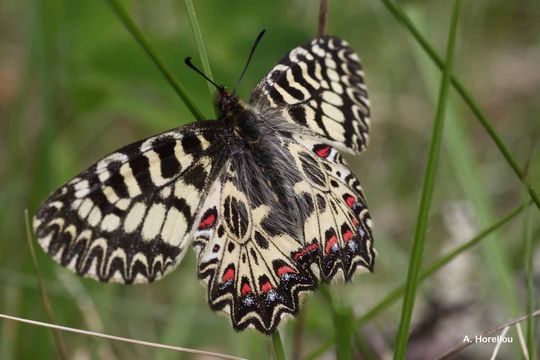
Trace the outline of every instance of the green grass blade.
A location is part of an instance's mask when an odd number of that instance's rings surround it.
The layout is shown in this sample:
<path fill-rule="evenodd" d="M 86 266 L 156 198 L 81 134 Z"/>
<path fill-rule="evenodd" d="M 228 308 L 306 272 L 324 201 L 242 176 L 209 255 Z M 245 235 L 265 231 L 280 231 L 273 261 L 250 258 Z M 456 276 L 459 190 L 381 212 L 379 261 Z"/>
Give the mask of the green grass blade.
<path fill-rule="evenodd" d="M 115 13 L 123 24 L 132 35 L 158 68 L 167 81 L 189 110 L 198 121 L 205 118 L 204 116 L 197 107 L 183 86 L 166 65 L 155 50 L 148 41 L 124 8 L 117 0 L 107 0 Z"/>
<path fill-rule="evenodd" d="M 487 238 L 497 230 L 509 222 L 522 212 L 526 207 L 524 204 L 511 211 L 505 216 L 497 222 L 477 235 L 467 242 L 457 247 L 453 250 L 444 255 L 426 267 L 421 273 L 418 281 L 421 282 L 428 278 L 461 254 L 474 247 Z M 370 320 L 394 303 L 400 299 L 405 290 L 405 285 L 401 285 L 392 291 L 387 295 L 376 305 L 357 320 L 358 325 L 366 322 Z"/>
<path fill-rule="evenodd" d="M 426 267 L 420 274 L 418 282 L 421 283 L 449 263 L 459 255 L 469 250 L 480 243 L 516 217 L 532 203 L 531 201 L 528 205 L 522 205 L 512 210 L 501 219 L 478 234 L 470 240 L 444 255 L 439 258 Z M 390 292 L 385 296 L 378 303 L 356 320 L 356 325 L 359 326 L 374 318 L 390 306 L 400 299 L 405 291 L 405 283 Z M 326 342 L 305 359 L 313 360 L 320 356 L 332 346 L 333 341 L 331 340 Z"/>
<path fill-rule="evenodd" d="M 473 209 L 475 222 L 480 229 L 486 228 L 497 220 L 496 212 L 493 203 L 493 197 L 487 185 L 490 180 L 478 162 L 472 145 L 477 141 L 469 130 L 465 118 L 461 113 L 463 109 L 450 97 L 447 107 L 444 129 L 443 144 L 447 150 L 446 154 L 457 184 L 461 187 L 462 194 Z M 486 267 L 483 277 L 486 281 L 485 286 L 488 292 L 497 292 L 505 307 L 503 311 L 507 315 L 501 314 L 502 318 L 515 316 L 523 311 L 516 291 L 515 276 L 510 254 L 505 247 L 505 241 L 499 234 L 495 233 L 484 241 L 482 247 L 482 254 Z M 436 91 L 439 81 L 439 71 L 430 59 L 424 55 L 420 47 L 415 47 L 415 53 L 420 65 L 420 71 L 425 81 L 428 94 L 436 104 Z M 426 32 L 429 13 L 424 11 L 407 12 L 420 31 Z M 514 343 L 517 351 L 518 344 Z"/>
<path fill-rule="evenodd" d="M 322 345 L 310 354 L 304 358 L 306 359 L 304 360 L 314 360 L 319 358 L 327 351 L 331 348 L 334 343 L 334 339 L 329 339 L 331 340 L 328 340 Z"/>
<path fill-rule="evenodd" d="M 408 341 L 409 330 L 415 299 L 425 240 L 432 195 L 434 187 L 440 147 L 442 138 L 442 133 L 452 66 L 455 41 L 457 30 L 457 26 L 461 4 L 461 0 L 455 0 L 454 5 L 447 46 L 446 65 L 444 70 L 439 95 L 439 99 L 435 119 L 427 166 L 416 228 L 415 235 L 409 267 L 403 304 L 400 323 L 398 331 L 394 356 L 395 359 L 404 359 Z"/>
<path fill-rule="evenodd" d="M 477 160 L 477 156 L 473 150 L 476 140 L 469 129 L 470 125 L 462 114 L 464 109 L 452 99 L 449 99 L 446 115 L 443 143 L 447 151 L 446 156 L 452 169 L 452 173 L 464 197 L 474 212 L 474 222 L 481 229 L 486 227 L 493 223 L 497 218 L 492 195 L 488 186 L 490 179 Z M 512 265 L 511 253 L 507 251 L 504 237 L 498 233 L 494 233 L 483 242 L 481 249 L 482 260 L 485 265 L 485 270 L 480 275 L 486 292 L 496 294 L 497 301 L 501 306 L 499 313 L 500 318 L 508 318 L 513 317 L 523 312 L 515 282 L 515 270 Z M 429 96 L 433 97 L 432 102 L 436 102 L 435 96 L 432 96 L 436 91 L 439 74 L 439 70 L 420 48 L 415 46 L 415 53 L 421 68 L 421 72 L 425 80 Z M 424 33 L 428 30 L 427 19 L 430 15 L 424 11 L 407 12 L 420 31 Z M 520 357 L 521 352 L 520 345 L 516 342 L 508 345 L 514 348 L 515 356 Z"/>
<path fill-rule="evenodd" d="M 276 329 L 272 335 L 272 339 L 276 360 L 284 360 L 286 359 L 282 341 L 279 332 L 280 331 Z"/>
<path fill-rule="evenodd" d="M 451 76 L 451 84 L 474 114 L 485 130 L 494 142 L 516 175 L 524 185 L 537 207 L 540 211 L 540 197 L 524 175 L 517 161 L 509 149 L 493 127 L 487 116 L 483 112 L 464 86 L 455 76 Z M 435 51 L 401 8 L 396 4 L 390 0 L 381 0 L 382 2 L 394 17 L 406 27 L 421 47 L 431 59 L 440 69 L 444 68 L 443 60 L 439 57 Z"/>
<path fill-rule="evenodd" d="M 535 309 L 535 301 L 534 276 L 534 238 L 532 234 L 531 218 L 532 214 L 527 209 L 523 221 L 523 229 L 525 244 L 525 252 L 524 256 L 525 260 L 526 278 L 526 288 L 527 292 L 526 305 L 527 316 L 526 329 L 527 329 L 526 336 L 527 352 L 528 350 L 529 359 L 536 359 L 535 324 L 535 320 L 532 315 Z"/>
<path fill-rule="evenodd" d="M 185 4 L 188 15 L 193 33 L 197 46 L 204 73 L 213 81 L 213 77 L 211 69 L 203 39 L 198 22 L 194 6 L 192 0 L 185 0 Z M 209 82 L 207 82 L 211 100 L 213 104 L 213 102 L 216 88 Z M 217 110 L 215 109 L 217 117 Z"/>
<path fill-rule="evenodd" d="M 321 293 L 330 307 L 332 314 L 334 325 L 334 341 L 336 345 L 336 358 L 340 360 L 343 359 L 352 359 L 352 343 L 351 343 L 353 332 L 353 319 L 352 310 L 344 306 L 337 305 L 330 292 L 326 286 L 321 286 L 320 289 Z"/>
<path fill-rule="evenodd" d="M 25 212 L 25 226 L 27 238 L 27 243 L 29 247 L 30 253 L 36 276 L 38 286 L 42 303 L 49 318 L 52 323 L 57 324 L 56 317 L 52 308 L 47 292 L 45 288 L 42 274 L 38 263 L 36 254 L 33 245 L 33 241 L 31 233 L 31 227 L 27 209 Z M 61 333 L 58 329 L 52 329 L 52 331 L 59 358 L 65 360 L 69 358 L 64 339 Z"/>

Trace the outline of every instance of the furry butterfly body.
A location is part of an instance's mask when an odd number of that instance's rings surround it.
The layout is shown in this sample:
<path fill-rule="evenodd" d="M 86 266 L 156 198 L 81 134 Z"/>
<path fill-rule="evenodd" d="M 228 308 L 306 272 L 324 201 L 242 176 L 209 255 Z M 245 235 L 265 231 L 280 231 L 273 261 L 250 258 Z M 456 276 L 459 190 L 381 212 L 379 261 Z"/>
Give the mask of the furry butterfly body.
<path fill-rule="evenodd" d="M 210 308 L 228 312 L 235 330 L 252 326 L 265 333 L 274 332 L 284 314 L 297 314 L 302 296 L 315 289 L 318 283 L 339 277 L 349 280 L 360 270 L 373 270 L 375 254 L 372 244 L 371 221 L 361 186 L 337 149 L 357 154 L 367 146 L 370 114 L 367 93 L 358 57 L 343 40 L 335 37 L 322 37 L 291 50 L 254 89 L 249 104 L 242 103 L 234 94 L 221 90 L 218 96 L 219 119 L 199 122 L 174 129 L 127 146 L 102 159 L 52 194 L 36 212 L 34 227 L 40 244 L 58 263 L 79 274 L 103 281 L 142 283 L 157 280 L 176 267 L 190 244 L 197 250 L 199 278 L 206 283 Z"/>

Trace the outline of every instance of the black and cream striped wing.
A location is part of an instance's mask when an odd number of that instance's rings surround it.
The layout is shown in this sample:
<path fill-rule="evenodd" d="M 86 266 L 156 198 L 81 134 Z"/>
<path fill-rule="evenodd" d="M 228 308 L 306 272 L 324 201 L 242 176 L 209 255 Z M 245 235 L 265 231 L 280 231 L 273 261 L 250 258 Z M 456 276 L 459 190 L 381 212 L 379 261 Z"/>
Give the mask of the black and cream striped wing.
<path fill-rule="evenodd" d="M 313 268 L 313 264 L 317 264 L 315 278 L 328 282 L 338 278 L 348 281 L 361 272 L 373 271 L 376 253 L 373 247 L 373 240 L 371 228 L 371 219 L 364 194 L 359 181 L 349 168 L 340 153 L 331 146 L 301 135 L 294 135 L 296 143 L 291 143 L 289 147 L 303 176 L 301 181 L 294 188 L 296 197 L 308 205 L 310 211 L 306 211 L 302 220 L 304 247 L 292 255 L 293 259 L 305 267 Z"/>
<path fill-rule="evenodd" d="M 295 48 L 279 61 L 266 77 L 261 81 L 251 95 L 250 103 L 263 114 L 268 113 L 271 108 L 273 117 L 276 111 L 287 121 L 301 126 L 306 130 L 329 141 L 342 150 L 358 154 L 367 147 L 370 123 L 370 106 L 362 68 L 358 55 L 350 48 L 347 42 L 336 37 L 324 36 L 315 39 L 305 45 Z"/>
<path fill-rule="evenodd" d="M 208 187 L 219 169 L 222 158 L 227 152 L 221 140 L 221 122 L 209 121 L 178 128 L 132 144 L 125 147 L 99 161 L 53 193 L 39 208 L 34 219 L 34 228 L 40 245 L 56 261 L 77 274 L 105 281 L 128 283 L 142 283 L 157 280 L 175 268 L 181 259 L 191 239 L 193 223 L 200 204 L 204 199 Z"/>
<path fill-rule="evenodd" d="M 228 312 L 234 329 L 241 330 L 251 327 L 265 333 L 273 333 L 284 315 L 298 313 L 301 303 L 301 298 L 316 287 L 316 281 L 308 269 L 304 269 L 290 255 L 301 250 L 303 246 L 301 240 L 279 230 L 275 222 L 283 219 L 273 206 L 266 204 L 254 205 L 242 189 L 243 185 L 233 165 L 229 164 L 223 174 L 213 185 L 202 207 L 193 244 L 198 254 L 198 267 L 199 277 L 207 284 L 207 294 L 210 307 L 214 310 Z"/>

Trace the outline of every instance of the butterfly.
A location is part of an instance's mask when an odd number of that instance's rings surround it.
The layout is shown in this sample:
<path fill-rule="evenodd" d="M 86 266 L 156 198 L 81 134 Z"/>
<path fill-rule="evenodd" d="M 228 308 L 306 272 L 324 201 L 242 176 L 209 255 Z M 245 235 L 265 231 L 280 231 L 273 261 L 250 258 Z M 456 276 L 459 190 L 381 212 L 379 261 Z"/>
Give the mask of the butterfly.
<path fill-rule="evenodd" d="M 371 228 L 371 220 L 361 186 L 338 150 L 358 155 L 367 147 L 370 123 L 370 105 L 359 58 L 346 42 L 338 37 L 322 36 L 294 49 L 281 59 L 256 87 L 247 103 L 242 102 L 235 93 L 220 87 L 217 95 L 218 119 L 200 121 L 173 129 L 126 146 L 100 160 L 51 194 L 36 212 L 33 224 L 40 245 L 57 263 L 78 274 L 105 282 L 146 283 L 158 280 L 176 268 L 191 244 L 197 252 L 198 276 L 206 285 L 208 301 L 211 309 L 228 313 L 234 329 L 241 330 L 250 327 L 265 333 L 273 333 L 285 315 L 297 315 L 304 297 L 315 289 L 319 283 L 341 278 L 348 281 L 357 273 L 373 270 L 375 256 Z"/>

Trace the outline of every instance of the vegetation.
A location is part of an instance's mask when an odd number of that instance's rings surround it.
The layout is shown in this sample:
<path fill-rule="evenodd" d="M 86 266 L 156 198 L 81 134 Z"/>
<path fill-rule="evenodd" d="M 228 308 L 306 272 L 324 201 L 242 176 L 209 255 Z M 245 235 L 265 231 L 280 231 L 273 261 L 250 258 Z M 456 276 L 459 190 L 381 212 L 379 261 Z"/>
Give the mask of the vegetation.
<path fill-rule="evenodd" d="M 537 309 L 539 219 L 540 151 L 535 143 L 540 134 L 540 71 L 540 3 L 480 0 L 463 2 L 459 21 L 451 21 L 455 1 L 336 0 L 329 3 L 328 32 L 348 40 L 362 57 L 373 108 L 373 123 L 370 147 L 362 157 L 347 159 L 364 186 L 374 223 L 375 243 L 378 253 L 375 273 L 358 277 L 353 284 L 325 286 L 307 300 L 302 317 L 283 326 L 280 336 L 267 337 L 252 331 L 235 333 L 225 317 L 214 314 L 207 307 L 204 288 L 197 283 L 194 252 L 188 254 L 177 271 L 153 285 L 123 286 L 81 279 L 56 265 L 38 248 L 35 255 L 57 324 L 170 345 L 212 351 L 251 359 L 282 358 L 358 357 L 376 359 L 395 354 L 396 358 L 433 359 L 461 343 L 463 339 Z M 0 313 L 51 323 L 50 314 L 44 303 L 26 240 L 24 209 L 32 213 L 49 192 L 103 156 L 132 141 L 205 117 L 214 118 L 212 94 L 204 80 L 184 65 L 184 58 L 191 55 L 217 82 L 233 87 L 254 39 L 262 29 L 267 29 L 239 91 L 244 99 L 274 63 L 290 49 L 315 37 L 319 26 L 319 2 L 281 0 L 262 2 L 245 1 L 55 0 L 1 0 L 0 5 L 0 279 Z M 193 355 L 62 332 L 60 336 L 38 326 L 4 320 L 0 322 L 0 359 L 55 358 L 63 345 L 69 359 L 77 355 L 95 358 L 189 358 Z M 527 350 L 533 359 L 538 338 L 533 319 L 521 323 Z M 499 349 L 500 358 L 522 355 L 515 326 L 506 333 L 515 340 Z M 476 344 L 459 351 L 471 358 L 485 358 L 494 351 L 494 344 Z M 445 56 L 452 23 L 458 25 L 453 56 Z M 433 197 L 419 214 L 420 200 L 433 186 Z M 423 183 L 428 157 L 437 170 Z M 441 134 L 442 142 L 438 158 L 429 148 Z M 414 239 L 425 236 L 424 242 L 416 245 L 416 256 L 411 256 Z M 444 127 L 434 133 L 435 120 L 444 117 Z"/>

